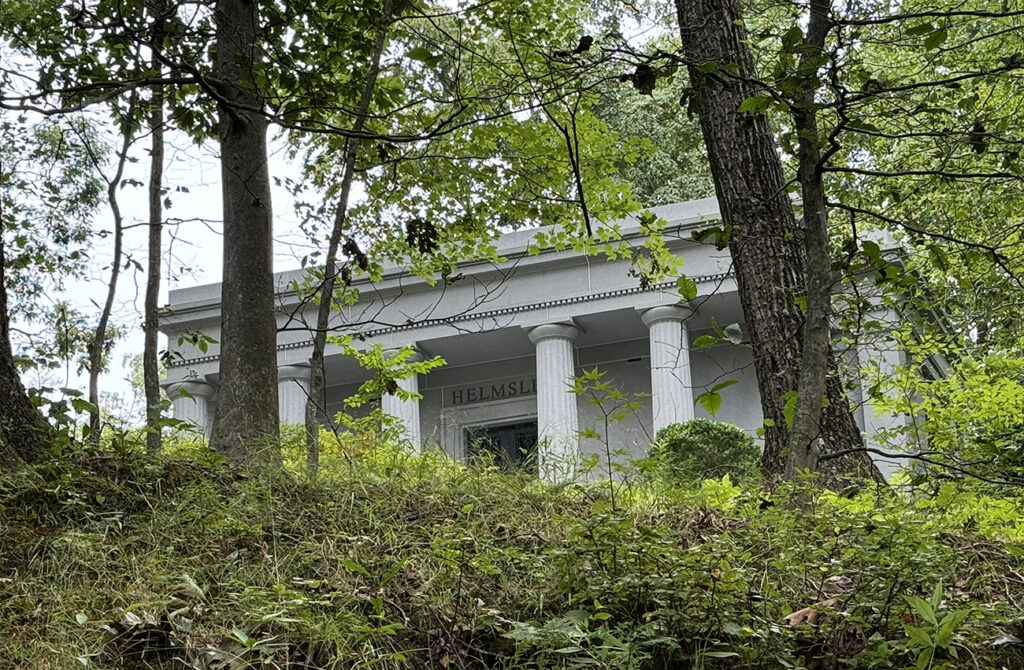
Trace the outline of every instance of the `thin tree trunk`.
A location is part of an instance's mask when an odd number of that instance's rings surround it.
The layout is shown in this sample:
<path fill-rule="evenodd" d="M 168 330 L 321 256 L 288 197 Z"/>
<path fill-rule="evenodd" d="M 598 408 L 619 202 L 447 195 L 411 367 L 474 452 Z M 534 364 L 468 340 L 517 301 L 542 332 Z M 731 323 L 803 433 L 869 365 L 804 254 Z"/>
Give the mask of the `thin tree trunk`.
<path fill-rule="evenodd" d="M 743 100 L 759 94 L 757 74 L 736 0 L 675 0 L 682 42 L 699 111 L 700 121 L 724 224 L 731 230 L 729 246 L 753 352 L 763 412 L 766 422 L 762 467 L 769 481 L 777 481 L 785 474 L 790 432 L 785 417 L 786 398 L 797 390 L 803 350 L 801 336 L 804 317 L 795 300 L 805 287 L 806 252 L 786 189 L 781 165 L 766 116 L 741 114 L 738 110 Z M 826 386 L 828 405 L 822 413 L 820 428 L 822 454 L 863 446 L 840 381 L 834 356 L 829 347 Z M 867 454 L 858 452 L 828 461 L 823 481 L 827 485 L 839 483 L 846 475 L 881 476 Z M 701 72 L 701 64 L 737 65 L 737 77 L 715 71 Z"/>
<path fill-rule="evenodd" d="M 223 202 L 223 271 L 221 301 L 221 328 L 218 402 L 210 445 L 237 465 L 251 465 L 257 460 L 270 466 L 280 462 L 275 309 L 272 263 L 272 220 L 270 183 L 267 161 L 267 119 L 262 115 L 231 106 L 232 101 L 251 107 L 263 104 L 252 92 L 257 90 L 252 66 L 258 62 L 259 9 L 256 0 L 216 0 L 216 68 L 226 102 L 219 105 L 221 167 Z"/>
<path fill-rule="evenodd" d="M 118 194 L 130 147 L 134 138 L 134 122 L 135 102 L 134 97 L 129 103 L 128 108 L 122 127 L 123 139 L 121 148 L 117 158 L 117 165 L 114 175 L 107 182 L 107 197 L 113 219 L 113 255 L 106 296 L 92 342 L 89 346 L 89 401 L 93 406 L 90 415 L 89 428 L 90 426 L 89 441 L 98 444 L 102 427 L 100 411 L 99 378 L 102 368 L 108 328 L 117 289 L 121 266 L 123 250 L 123 220 L 118 201 Z M 96 157 L 88 147 L 88 140 L 83 135 L 83 140 L 92 159 L 99 170 L 99 164 Z"/>
<path fill-rule="evenodd" d="M 311 370 L 310 386 L 305 409 L 305 420 L 307 451 L 307 470 L 309 477 L 316 478 L 319 467 L 319 419 L 325 382 L 324 369 L 324 353 L 331 309 L 338 271 L 336 258 L 347 220 L 347 212 L 360 140 L 356 137 L 350 137 L 346 143 L 343 161 L 343 173 L 338 205 L 326 256 L 323 281 L 319 290 L 320 296 L 315 333 L 313 339 L 313 353 L 310 360 Z M 391 20 L 392 4 L 390 0 L 385 0 L 381 22 L 353 126 L 353 134 L 357 134 L 364 129 L 380 69 L 380 62 L 386 39 L 387 28 Z"/>
<path fill-rule="evenodd" d="M 164 165 L 164 93 L 162 85 L 152 87 L 149 124 L 151 136 L 151 165 L 149 185 L 149 217 L 147 271 L 147 281 L 145 293 L 143 328 L 144 334 L 143 375 L 146 409 L 147 447 L 150 454 L 162 450 L 162 435 L 160 423 L 160 395 L 158 353 L 159 299 L 162 257 L 162 188 Z M 164 40 L 163 5 L 158 5 L 152 40 L 154 49 L 161 48 Z M 159 77 L 161 65 L 156 53 L 152 57 L 152 67 Z"/>
<path fill-rule="evenodd" d="M 5 267 L 5 251 L 3 234 L 6 223 L 0 219 L 0 458 L 9 459 L 16 457 L 26 461 L 35 461 L 48 451 L 53 439 L 53 429 L 29 398 L 14 362 L 10 333 Z"/>
<path fill-rule="evenodd" d="M 819 136 L 815 95 L 817 88 L 817 58 L 822 54 L 830 20 L 831 0 L 811 0 L 809 21 L 798 73 L 803 81 L 803 88 L 793 106 L 794 125 L 798 135 L 798 172 L 802 190 L 805 254 L 812 261 L 806 264 L 806 310 L 803 331 L 803 349 L 792 432 L 785 474 L 786 479 L 792 479 L 799 470 L 818 471 L 818 453 L 824 440 L 820 428 L 831 347 L 830 317 L 831 313 L 831 252 L 829 240 L 827 207 L 822 176 L 821 140 Z"/>

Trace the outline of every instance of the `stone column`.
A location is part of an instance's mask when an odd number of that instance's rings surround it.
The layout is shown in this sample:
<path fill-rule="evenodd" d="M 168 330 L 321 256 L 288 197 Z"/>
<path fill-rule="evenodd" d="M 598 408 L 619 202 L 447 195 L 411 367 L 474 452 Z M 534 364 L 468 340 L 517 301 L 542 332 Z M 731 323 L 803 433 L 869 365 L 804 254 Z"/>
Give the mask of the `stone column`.
<path fill-rule="evenodd" d="M 694 419 L 694 408 L 688 338 L 684 320 L 693 310 L 679 306 L 658 306 L 644 311 L 641 316 L 644 323 L 649 329 L 651 365 L 652 411 L 654 433 L 671 424 Z"/>
<path fill-rule="evenodd" d="M 195 379 L 169 383 L 165 386 L 168 396 L 172 400 L 173 418 L 192 424 L 196 431 L 207 437 L 212 427 L 212 414 L 209 410 L 210 401 L 216 390 L 214 386 L 204 380 Z"/>
<path fill-rule="evenodd" d="M 404 433 L 404 437 L 415 453 L 421 451 L 421 430 L 419 404 L 416 399 L 403 400 L 396 395 L 384 394 L 381 398 L 381 408 L 384 414 L 394 417 L 399 420 Z M 418 374 L 397 381 L 398 386 L 402 389 L 411 393 L 418 393 Z M 406 362 L 418 362 L 424 360 L 423 354 L 416 352 L 406 358 Z M 390 358 L 397 353 L 398 349 L 386 350 L 385 355 Z"/>
<path fill-rule="evenodd" d="M 865 445 L 888 452 L 898 452 L 910 450 L 915 442 L 911 429 L 913 418 L 903 414 L 894 415 L 877 412 L 871 403 L 869 389 L 877 378 L 894 380 L 897 369 L 907 365 L 906 356 L 899 344 L 888 332 L 871 334 L 871 342 L 862 343 L 857 353 L 860 365 L 861 382 L 860 393 L 863 432 Z M 871 454 L 872 458 L 887 480 L 899 469 L 909 464 L 907 459 L 886 457 L 878 454 Z M 898 396 L 902 391 L 898 389 L 888 389 L 885 395 Z"/>
<path fill-rule="evenodd" d="M 553 482 L 571 480 L 579 466 L 579 422 L 576 395 L 571 391 L 575 369 L 573 351 L 573 342 L 579 334 L 578 328 L 570 324 L 547 324 L 528 329 L 528 336 L 536 348 L 537 407 L 539 443 L 538 448 L 539 474 L 544 481 Z"/>
<path fill-rule="evenodd" d="M 279 420 L 282 425 L 305 425 L 305 409 L 308 397 L 311 373 L 311 367 L 306 364 L 298 364 L 278 367 L 278 392 Z"/>

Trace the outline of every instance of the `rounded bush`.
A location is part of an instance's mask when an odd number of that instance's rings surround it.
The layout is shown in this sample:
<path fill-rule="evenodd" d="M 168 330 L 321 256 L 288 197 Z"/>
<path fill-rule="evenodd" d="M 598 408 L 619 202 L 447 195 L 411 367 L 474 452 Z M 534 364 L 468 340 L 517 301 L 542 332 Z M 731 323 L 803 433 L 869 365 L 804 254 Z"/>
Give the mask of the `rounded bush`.
<path fill-rule="evenodd" d="M 659 431 L 651 449 L 651 456 L 658 462 L 658 469 L 671 478 L 691 481 L 722 477 L 727 473 L 734 480 L 757 474 L 761 450 L 749 434 L 736 425 L 708 419 L 699 418 L 689 421 L 670 425 Z"/>

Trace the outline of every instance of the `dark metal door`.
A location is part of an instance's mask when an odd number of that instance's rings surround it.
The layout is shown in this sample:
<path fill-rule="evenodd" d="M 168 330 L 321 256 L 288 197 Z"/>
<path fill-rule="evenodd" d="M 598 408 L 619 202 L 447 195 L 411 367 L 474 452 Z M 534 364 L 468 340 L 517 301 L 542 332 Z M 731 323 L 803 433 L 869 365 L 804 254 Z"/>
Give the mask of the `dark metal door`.
<path fill-rule="evenodd" d="M 538 436 L 537 422 L 525 422 L 500 426 L 483 426 L 467 430 L 467 435 L 470 455 L 491 454 L 499 466 L 509 470 L 522 468 L 536 472 L 536 447 Z"/>

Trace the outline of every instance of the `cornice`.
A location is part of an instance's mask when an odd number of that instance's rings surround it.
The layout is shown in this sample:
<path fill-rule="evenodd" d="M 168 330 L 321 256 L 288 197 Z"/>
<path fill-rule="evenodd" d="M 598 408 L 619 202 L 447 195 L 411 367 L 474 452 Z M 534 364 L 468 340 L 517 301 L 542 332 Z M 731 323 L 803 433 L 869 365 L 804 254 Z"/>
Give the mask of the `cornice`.
<path fill-rule="evenodd" d="M 385 326 L 358 333 L 365 338 L 375 337 L 380 335 L 415 330 L 426 327 L 507 316 L 536 310 L 582 303 L 677 288 L 675 282 L 664 282 L 644 288 L 639 286 L 532 303 L 504 308 L 458 315 L 451 317 L 430 319 L 390 326 Z M 200 357 L 177 361 L 168 366 L 174 368 L 215 361 L 219 359 L 219 355 L 208 355 Z M 728 272 L 691 277 L 698 284 L 717 282 L 733 275 L 729 271 Z M 312 346 L 312 339 L 276 345 L 278 351 L 298 349 Z"/>

